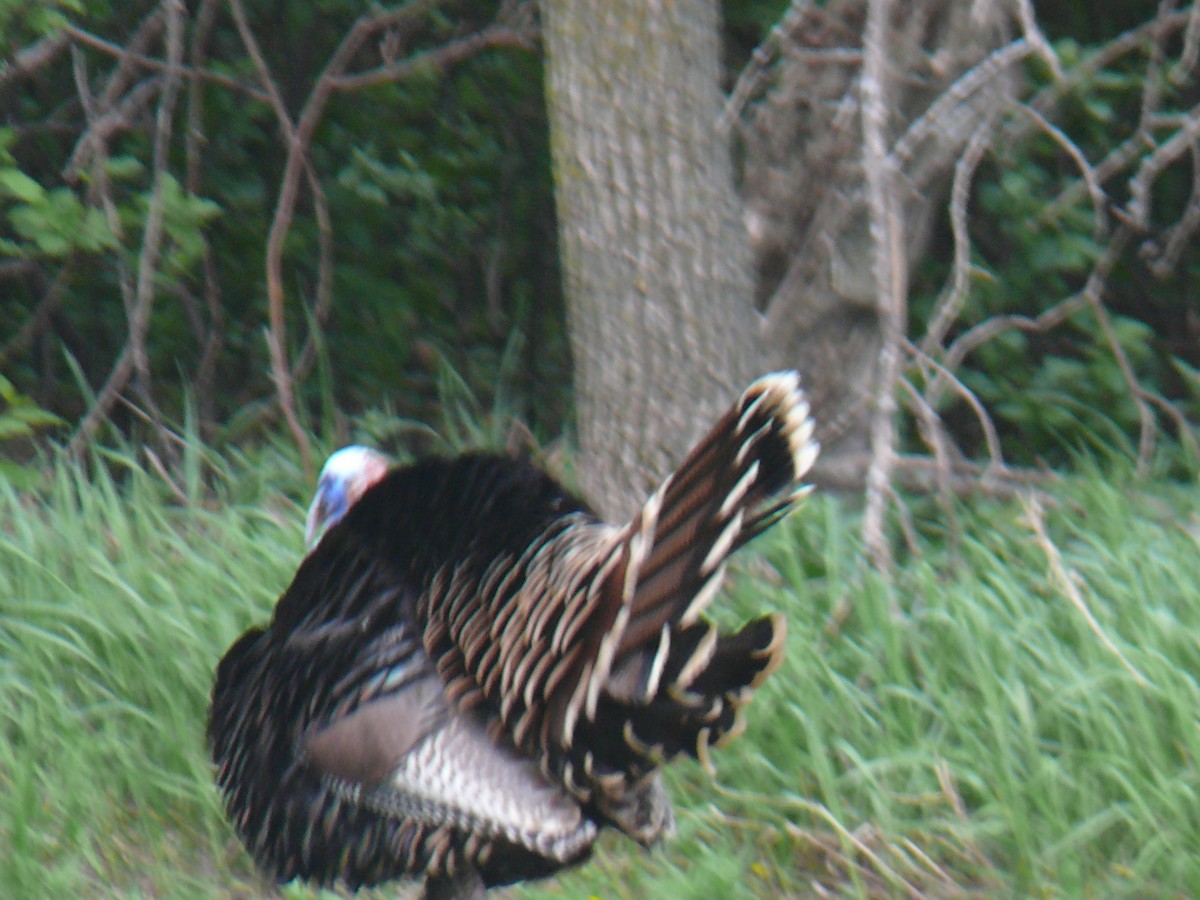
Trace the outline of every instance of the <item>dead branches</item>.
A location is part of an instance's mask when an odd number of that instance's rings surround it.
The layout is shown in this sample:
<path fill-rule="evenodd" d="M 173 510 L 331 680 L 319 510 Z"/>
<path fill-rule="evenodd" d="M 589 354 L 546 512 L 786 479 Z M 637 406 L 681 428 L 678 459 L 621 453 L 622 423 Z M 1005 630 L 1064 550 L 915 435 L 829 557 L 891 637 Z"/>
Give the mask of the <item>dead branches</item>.
<path fill-rule="evenodd" d="M 334 223 L 322 181 L 311 160 L 311 143 L 333 97 L 402 81 L 418 73 L 441 72 L 491 47 L 533 47 L 539 32 L 529 2 L 503 2 L 496 20 L 475 29 L 450 23 L 434 14 L 444 0 L 416 0 L 368 11 L 351 24 L 296 109 L 289 108 L 297 96 L 283 89 L 260 46 L 260 39 L 240 0 L 202 0 L 190 10 L 179 0 L 161 0 L 123 37 L 113 38 L 70 23 L 0 63 L 0 89 L 53 68 L 69 52 L 77 94 L 70 102 L 83 111 L 83 124 L 61 169 L 63 180 L 87 195 L 86 202 L 101 211 L 121 249 L 108 260 L 126 314 L 125 342 L 71 439 L 71 451 L 80 453 L 130 390 L 146 420 L 160 427 L 147 344 L 156 294 L 177 297 L 199 350 L 194 384 L 200 393 L 203 429 L 211 427 L 212 387 L 226 324 L 220 265 L 205 240 L 195 285 L 162 273 L 164 255 L 177 242 L 164 218 L 163 186 L 169 179 L 181 183 L 188 197 L 202 197 L 205 189 L 205 91 L 233 92 L 242 99 L 270 106 L 280 134 L 282 173 L 263 253 L 267 303 L 266 342 L 271 380 L 279 408 L 308 467 L 308 441 L 297 406 L 296 383 L 306 377 L 316 361 L 316 334 L 334 306 Z M 289 350 L 285 289 L 285 245 L 302 201 L 310 202 L 318 247 L 312 302 L 303 319 L 313 325 L 298 355 Z M 27 322 L 3 344 L 6 354 L 29 347 L 51 325 L 66 276 L 77 264 L 70 258 L 22 268 L 38 277 L 26 280 L 43 298 L 31 300 Z M 151 149 L 138 178 L 145 178 L 144 193 L 113 182 L 107 167 L 129 134 L 144 135 Z M 140 245 L 129 247 L 130 208 L 141 212 Z M 240 42 L 209 41 L 215 32 L 232 28 Z M 182 90 L 186 100 L 186 119 L 175 110 Z M 251 69 L 250 79 L 227 73 Z M 177 180 L 170 170 L 182 161 Z M 439 29 L 450 37 L 438 43 Z"/>
<path fill-rule="evenodd" d="M 155 281 L 163 239 L 163 214 L 162 191 L 167 172 L 175 103 L 179 90 L 183 40 L 183 0 L 164 0 L 165 46 L 168 66 L 159 93 L 160 100 L 155 118 L 153 159 L 150 177 L 152 186 L 136 273 L 136 286 L 126 300 L 128 323 L 128 339 L 110 375 L 70 441 L 69 450 L 73 455 L 80 455 L 130 380 L 135 377 L 139 397 L 150 413 L 153 423 L 160 432 L 164 427 L 153 400 L 150 369 L 145 343 L 155 292 Z M 106 152 L 96 152 L 97 168 L 102 167 Z M 86 92 L 86 77 L 82 77 L 80 90 Z"/>
<path fill-rule="evenodd" d="M 316 205 L 321 248 L 315 317 L 320 324 L 329 310 L 332 261 L 331 227 L 322 189 L 308 159 L 309 144 L 333 93 L 401 81 L 423 68 L 444 69 L 485 48 L 496 46 L 528 46 L 536 34 L 531 23 L 513 28 L 498 22 L 474 35 L 414 55 L 402 61 L 386 60 L 383 65 L 353 75 L 346 72 L 367 42 L 384 32 L 411 29 L 437 3 L 432 0 L 414 0 L 400 7 L 366 14 L 356 21 L 326 64 L 293 124 L 249 28 L 240 0 L 232 0 L 231 7 L 240 33 L 277 118 L 289 151 L 267 242 L 265 263 L 269 316 L 268 342 L 272 374 L 281 410 L 300 450 L 306 476 L 310 469 L 310 454 L 307 437 L 297 417 L 293 385 L 296 376 L 287 357 L 282 268 L 284 243 L 291 226 L 297 202 L 301 173 L 305 175 Z M 311 365 L 315 350 L 311 338 L 300 358 L 304 369 Z"/>
<path fill-rule="evenodd" d="M 1037 474 L 1014 469 L 1002 453 L 1015 428 L 971 390 L 967 372 L 989 344 L 1021 330 L 1043 347 L 1088 345 L 1088 355 L 1106 354 L 1133 417 L 1138 472 L 1149 472 L 1164 424 L 1194 454 L 1200 453 L 1183 412 L 1150 387 L 1123 335 L 1118 315 L 1130 316 L 1127 266 L 1140 263 L 1158 280 L 1173 277 L 1193 254 L 1200 223 L 1200 106 L 1167 112 L 1172 104 L 1192 103 L 1200 42 L 1200 2 L 1181 10 L 1164 2 L 1150 20 L 1076 58 L 1060 59 L 1028 2 L 957 5 L 926 0 L 900 8 L 885 0 L 845 0 L 822 6 L 794 2 L 738 79 L 725 112 L 748 145 L 747 216 L 769 292 L 763 296 L 771 336 L 782 335 L 785 363 L 805 367 L 810 387 L 833 371 L 859 385 L 819 411 L 830 422 L 849 416 L 861 437 L 825 459 L 819 480 L 865 486 L 864 540 L 876 566 L 890 565 L 884 513 L 896 502 L 895 487 L 956 493 L 974 483 L 977 489 L 1009 492 Z M 1087 204 L 1093 253 L 1066 280 L 1075 282 L 1066 295 L 1029 297 L 1022 305 L 989 309 L 979 301 L 980 288 L 1023 261 L 988 256 L 998 245 L 976 206 L 981 171 L 994 184 L 998 173 L 1047 157 L 1046 138 L 1059 154 L 1041 177 L 1060 186 L 1028 221 L 1023 240 L 1056 240 Z M 1117 126 L 1106 144 L 1065 114 L 1105 89 L 1114 66 L 1127 78 L 1126 94 L 1141 103 L 1133 131 Z M 929 254 L 929 220 L 948 217 L 947 277 L 919 321 L 909 322 L 906 272 Z M 956 33 L 984 37 L 980 28 L 954 30 L 954 15 L 990 21 L 1008 15 L 1004 37 L 956 71 L 946 72 Z M 901 456 L 900 424 L 922 441 L 930 456 L 915 470 L 912 456 Z M 862 325 L 843 333 L 826 325 L 861 320 L 870 312 L 876 343 L 850 340 Z M 945 44 L 911 38 L 940 16 Z M 935 94 L 922 95 L 909 85 L 948 75 Z M 1035 91 L 1021 71 L 1026 60 L 1048 83 Z M 1190 167 L 1190 193 L 1178 203 L 1180 175 Z M 987 462 L 968 463 L 963 434 Z M 857 22 L 866 22 L 860 47 L 853 44 Z M 1074 330 L 1062 339 L 1049 337 L 1069 322 Z M 1128 75 L 1132 62 L 1141 63 L 1141 78 Z M 822 342 L 839 350 L 820 356 Z M 793 321 L 800 340 L 787 335 Z"/>

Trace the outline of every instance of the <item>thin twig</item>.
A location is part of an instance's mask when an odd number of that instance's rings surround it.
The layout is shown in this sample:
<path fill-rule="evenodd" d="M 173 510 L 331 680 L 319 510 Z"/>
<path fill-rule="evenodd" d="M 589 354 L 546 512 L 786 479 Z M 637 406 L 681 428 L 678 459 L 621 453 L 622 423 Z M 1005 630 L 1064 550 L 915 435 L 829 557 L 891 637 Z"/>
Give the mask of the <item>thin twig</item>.
<path fill-rule="evenodd" d="M 274 329 L 275 317 L 274 299 L 271 295 L 272 256 L 269 241 L 267 257 L 267 275 L 272 331 L 268 344 L 273 379 L 282 411 L 299 449 L 304 470 L 308 475 L 311 467 L 309 442 L 296 414 L 293 386 L 296 375 L 288 366 L 281 317 L 278 331 Z M 289 164 L 296 140 L 296 129 L 285 103 L 258 45 L 240 0 L 230 0 L 230 7 L 242 42 L 254 65 L 274 112 L 286 145 L 289 149 Z M 315 172 L 305 153 L 303 157 L 303 167 L 314 198 L 318 218 L 319 250 L 318 307 L 331 303 L 332 229 L 325 196 Z M 279 276 L 275 283 L 282 283 Z M 281 257 L 276 261 L 281 266 Z M 290 221 L 290 208 L 287 214 Z"/>
<path fill-rule="evenodd" d="M 159 93 L 163 80 L 158 76 L 152 76 L 139 83 L 124 96 L 119 105 L 108 107 L 102 114 L 89 118 L 89 124 L 77 143 L 74 151 L 63 171 L 63 179 L 71 183 L 78 179 L 80 171 L 94 159 L 118 132 L 131 129 L 134 121 Z"/>
<path fill-rule="evenodd" d="M 1149 686 L 1148 680 L 1129 661 L 1104 631 L 1088 607 L 1079 588 L 1082 578 L 1066 566 L 1058 549 L 1049 538 L 1047 533 L 1040 499 L 1035 495 L 1029 495 L 1022 499 L 1025 512 L 1023 521 L 1032 531 L 1039 546 L 1046 555 L 1052 576 L 1060 589 L 1083 616 L 1090 629 L 1100 640 L 1107 650 L 1114 655 L 1140 686 Z"/>
<path fill-rule="evenodd" d="M 1141 129 L 1137 129 L 1134 134 L 1119 144 L 1091 168 L 1095 182 L 1102 185 L 1130 165 L 1155 146 L 1153 140 Z M 1042 222 L 1054 222 L 1062 215 L 1063 211 L 1075 205 L 1090 188 L 1087 182 L 1082 179 L 1070 183 L 1049 203 L 1038 212 L 1038 219 Z"/>
<path fill-rule="evenodd" d="M 1107 208 L 1107 197 L 1096 174 L 1094 167 L 1090 164 L 1081 148 L 1059 128 L 1048 120 L 1041 112 L 1027 105 L 1022 105 L 1018 108 L 1033 119 L 1045 133 L 1051 136 L 1067 153 L 1076 164 L 1092 202 L 1095 223 L 1093 234 L 1097 239 L 1108 233 Z M 1038 217 L 1040 221 L 1046 222 L 1045 213 L 1052 207 L 1046 206 Z"/>
<path fill-rule="evenodd" d="M 453 40 L 439 47 L 418 53 L 403 61 L 390 63 L 362 72 L 334 76 L 329 79 L 329 88 L 339 91 L 353 91 L 405 80 L 421 70 L 441 71 L 486 49 L 500 47 L 509 47 L 529 50 L 534 48 L 537 32 L 533 27 L 519 28 L 492 26 L 477 33 Z"/>
<path fill-rule="evenodd" d="M 113 56 L 120 60 L 128 60 L 150 70 L 164 72 L 171 68 L 169 62 L 128 51 L 123 47 L 106 40 L 74 25 L 66 25 L 64 30 L 73 40 Z M 182 70 L 187 74 L 223 86 L 261 102 L 269 100 L 264 93 L 235 79 L 210 70 L 186 67 Z"/>
<path fill-rule="evenodd" d="M 305 471 L 311 467 L 307 437 L 301 428 L 295 408 L 293 385 L 295 376 L 287 358 L 282 263 L 284 241 L 290 228 L 297 200 L 300 174 L 310 165 L 307 156 L 311 138 L 334 91 L 355 89 L 400 80 L 422 69 L 448 66 L 488 46 L 499 44 L 528 44 L 530 30 L 493 26 L 480 33 L 413 56 L 402 62 L 388 64 L 368 72 L 345 76 L 346 70 L 364 43 L 377 32 L 414 21 L 438 4 L 439 0 L 413 0 L 401 7 L 361 16 L 354 24 L 333 53 L 305 102 L 293 130 L 287 128 L 288 154 L 266 247 L 266 270 L 272 371 L 282 410 L 300 449 Z M 264 87 L 277 110 L 283 109 L 276 90 L 267 77 Z M 323 233 L 328 233 L 328 219 L 318 212 L 318 224 Z M 306 363 L 311 355 L 302 352 L 301 361 Z M 314 193 L 321 191 L 313 177 Z"/>
<path fill-rule="evenodd" d="M 0 88 L 12 80 L 30 75 L 53 61 L 68 44 L 68 35 L 61 31 L 43 37 L 32 44 L 16 52 L 10 59 L 0 60 Z"/>
<path fill-rule="evenodd" d="M 918 162 L 926 172 L 940 176 L 944 165 L 930 165 L 930 160 L 924 158 L 932 140 L 938 148 L 955 148 L 961 145 L 978 126 L 981 115 L 968 115 L 972 108 L 971 100 L 989 87 L 993 87 L 1010 68 L 1028 56 L 1032 48 L 1027 40 L 1019 39 L 993 51 L 950 84 L 928 108 L 912 122 L 896 142 L 893 152 L 898 167 L 912 178 Z M 997 92 L 997 97 L 982 117 L 986 120 L 996 114 L 1009 100 L 1008 95 Z M 961 136 L 952 142 L 944 136 L 950 132 Z M 917 178 L 917 187 L 926 188 L 924 179 Z"/>
<path fill-rule="evenodd" d="M 1147 242 L 1141 249 L 1140 254 L 1153 274 L 1160 279 L 1167 279 L 1175 272 L 1184 251 L 1192 247 L 1194 234 L 1200 226 L 1200 147 L 1194 142 L 1190 148 L 1192 169 L 1192 184 L 1191 193 L 1180 219 L 1164 232 L 1165 239 L 1153 244 Z"/>
<path fill-rule="evenodd" d="M 964 332 L 947 347 L 942 364 L 947 371 L 956 371 L 967 356 L 976 349 L 1000 334 L 1010 330 L 1028 331 L 1042 333 L 1052 330 L 1089 305 L 1087 299 L 1080 293 L 1067 298 L 1034 317 L 1015 314 L 994 316 L 983 321 Z"/>
<path fill-rule="evenodd" d="M 773 808 L 789 813 L 783 825 L 787 834 L 808 838 L 811 836 L 792 821 L 797 811 L 802 811 L 829 825 L 845 844 L 849 845 L 874 867 L 874 871 L 894 888 L 900 889 L 915 900 L 924 896 L 922 892 L 892 867 L 859 836 L 861 829 L 851 831 L 823 804 L 790 793 L 782 796 L 746 791 L 735 791 L 715 781 L 713 786 L 718 795 L 750 803 L 756 808 Z"/>
<path fill-rule="evenodd" d="M 44 331 L 59 307 L 75 269 L 76 255 L 70 255 L 62 264 L 49 286 L 45 286 L 45 275 L 34 261 L 28 261 L 28 268 L 24 274 L 32 274 L 36 286 L 40 289 L 44 288 L 35 308 L 22 325 L 0 348 L 0 370 L 14 356 L 25 349 Z"/>
<path fill-rule="evenodd" d="M 198 408 L 198 423 L 201 434 L 208 438 L 216 427 L 216 396 L 213 386 L 219 357 L 224 341 L 224 314 L 214 252 L 211 243 L 205 238 L 201 263 L 202 291 L 207 313 L 207 323 L 200 323 L 196 333 L 202 349 L 192 385 Z M 196 73 L 202 68 L 207 54 L 207 47 L 219 6 L 219 0 L 202 0 L 196 14 L 189 50 L 188 93 L 185 144 L 185 188 L 193 196 L 199 196 L 202 190 L 203 158 L 202 149 L 207 142 L 204 130 L 204 89 L 207 82 Z"/>
<path fill-rule="evenodd" d="M 1168 140 L 1158 145 L 1152 153 L 1143 158 L 1137 172 L 1129 183 L 1130 200 L 1127 207 L 1127 212 L 1135 223 L 1142 229 L 1148 229 L 1150 224 L 1150 190 L 1154 182 L 1165 168 L 1187 153 L 1200 137 L 1200 105 L 1190 110 L 1181 128 Z"/>
<path fill-rule="evenodd" d="M 1164 39 L 1168 34 L 1188 23 L 1189 13 L 1178 12 L 1161 15 L 1150 21 L 1130 29 L 1102 46 L 1091 55 L 1064 73 L 1063 77 L 1042 88 L 1029 103 L 1032 107 L 1043 113 L 1047 113 L 1065 96 L 1082 84 L 1094 79 L 1098 73 L 1108 68 L 1124 55 L 1139 50 L 1148 38 Z"/>
<path fill-rule="evenodd" d="M 1017 0 L 1017 13 L 1025 39 L 1051 70 L 1055 80 L 1061 81 L 1064 76 L 1060 60 L 1047 39 L 1037 24 L 1035 12 L 1031 0 Z"/>
<path fill-rule="evenodd" d="M 112 131 L 97 128 L 95 123 L 110 116 L 112 100 L 98 99 L 92 96 L 84 55 L 77 47 L 71 47 L 72 61 L 78 96 L 88 124 L 87 132 L 95 137 L 86 154 L 91 169 L 90 194 L 104 212 L 107 225 L 118 242 L 124 240 L 124 229 L 113 194 L 111 180 L 107 169 L 109 140 Z M 134 278 L 123 254 L 117 254 L 115 261 L 117 280 L 127 319 L 132 316 L 135 300 Z M 157 76 L 152 79 L 156 93 L 161 85 Z M 76 152 L 87 143 L 81 140 Z M 117 77 L 114 72 L 110 85 Z M 107 90 L 104 97 L 110 96 Z"/>
<path fill-rule="evenodd" d="M 935 347 L 941 346 L 950 328 L 957 319 L 967 298 L 969 282 L 971 241 L 967 217 L 967 207 L 974 174 L 986 150 L 994 128 L 994 120 L 988 119 L 977 128 L 956 164 L 949 205 L 951 227 L 954 241 L 954 258 L 951 278 L 939 297 L 921 343 L 922 351 L 930 355 Z"/>
<path fill-rule="evenodd" d="M 1117 337 L 1107 310 L 1102 299 L 1108 276 L 1133 234 L 1129 225 L 1122 225 L 1115 233 L 1112 240 L 1092 270 L 1082 292 L 1083 296 L 1089 303 L 1137 408 L 1140 421 L 1139 445 L 1137 467 L 1138 474 L 1144 474 L 1148 471 L 1155 444 L 1156 430 L 1156 420 L 1146 400 L 1148 394 L 1141 386 L 1125 351 Z"/>
<path fill-rule="evenodd" d="M 931 407 L 936 407 L 940 401 L 943 385 L 948 383 L 955 391 L 973 410 L 984 434 L 989 453 L 991 466 L 1002 472 L 1005 468 L 999 435 L 992 420 L 979 398 L 950 370 L 910 342 L 905 342 L 906 347 L 922 365 L 932 368 L 936 374 L 929 380 L 924 397 Z"/>
<path fill-rule="evenodd" d="M 74 456 L 78 456 L 107 415 L 113 403 L 132 375 L 137 375 L 143 401 L 154 411 L 149 382 L 150 374 L 145 338 L 154 297 L 154 285 L 163 235 L 162 187 L 168 171 L 168 159 L 174 107 L 179 88 L 184 9 L 182 0 L 163 0 L 167 23 L 167 56 L 171 64 L 165 77 L 156 119 L 153 155 L 152 184 L 139 260 L 134 304 L 129 319 L 129 332 L 127 343 L 107 381 L 70 441 L 68 449 Z M 155 414 L 156 423 L 161 429 L 161 418 Z"/>
<path fill-rule="evenodd" d="M 764 79 L 772 62 L 780 53 L 782 48 L 789 39 L 789 35 L 798 29 L 802 18 L 812 5 L 811 0 L 793 0 L 784 14 L 772 27 L 765 38 L 753 51 L 750 59 L 739 74 L 718 118 L 717 129 L 725 135 L 739 119 L 743 110 Z"/>
<path fill-rule="evenodd" d="M 1185 32 L 1182 51 L 1175 67 L 1170 74 L 1171 81 L 1178 86 L 1184 85 L 1192 76 L 1193 71 L 1200 60 L 1200 0 L 1193 0 L 1190 8 L 1187 26 Z"/>
<path fill-rule="evenodd" d="M 266 270 L 272 371 L 282 411 L 299 446 L 304 472 L 311 473 L 311 454 L 307 437 L 299 423 L 295 407 L 292 373 L 287 360 L 282 273 L 282 257 L 284 241 L 290 227 L 297 197 L 299 176 L 306 160 L 309 142 L 333 92 L 333 80 L 342 74 L 362 44 L 377 31 L 396 26 L 423 14 L 435 4 L 434 0 L 414 0 L 400 8 L 362 16 L 354 24 L 334 52 L 305 103 L 289 141 L 288 155 L 266 248 Z"/>
<path fill-rule="evenodd" d="M 950 462 L 949 449 L 950 441 L 943 424 L 935 410 L 907 378 L 901 378 L 901 387 L 910 400 L 917 419 L 919 431 L 925 443 L 933 453 L 938 500 L 948 520 L 953 519 L 953 513 L 948 501 L 951 494 L 949 484 Z"/>
<path fill-rule="evenodd" d="M 305 161 L 314 202 L 314 210 L 317 222 L 318 256 L 318 272 L 312 316 L 313 324 L 295 364 L 294 373 L 295 379 L 303 382 L 316 362 L 318 343 L 317 331 L 324 327 L 333 305 L 332 279 L 334 266 L 334 249 L 332 220 L 324 191 L 310 163 Z"/>
<path fill-rule="evenodd" d="M 947 484 L 950 491 L 958 496 L 980 495 L 1009 499 L 1017 498 L 1023 490 L 1046 483 L 1055 477 L 1047 471 L 1007 466 L 999 472 L 992 466 L 982 465 L 965 460 L 953 460 L 948 478 L 939 471 L 938 463 L 930 457 L 910 454 L 898 454 L 894 463 L 893 482 L 898 490 L 920 493 L 928 493 L 937 490 L 941 484 Z M 820 473 L 820 485 L 825 488 L 852 490 L 861 488 L 865 472 L 870 463 L 870 455 L 866 453 L 849 453 L 840 455 L 836 460 L 827 460 Z"/>
<path fill-rule="evenodd" d="M 166 466 L 158 455 L 151 447 L 147 446 L 143 448 L 146 456 L 151 466 L 167 485 L 177 502 L 182 506 L 191 506 L 189 499 L 185 492 L 171 477 Z"/>

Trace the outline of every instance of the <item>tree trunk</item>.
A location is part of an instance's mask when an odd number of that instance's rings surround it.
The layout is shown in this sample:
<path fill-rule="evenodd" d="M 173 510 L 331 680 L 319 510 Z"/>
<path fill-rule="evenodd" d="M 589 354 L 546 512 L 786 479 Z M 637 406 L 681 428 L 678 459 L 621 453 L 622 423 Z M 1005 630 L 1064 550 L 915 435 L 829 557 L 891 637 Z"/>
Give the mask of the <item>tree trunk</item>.
<path fill-rule="evenodd" d="M 758 316 L 753 307 L 750 246 L 732 182 L 728 143 L 715 124 L 721 109 L 718 7 L 714 0 L 546 0 L 541 6 L 548 63 L 548 99 L 559 228 L 574 365 L 580 487 L 602 513 L 612 518 L 627 517 L 744 385 L 767 366 L 758 349 Z"/>

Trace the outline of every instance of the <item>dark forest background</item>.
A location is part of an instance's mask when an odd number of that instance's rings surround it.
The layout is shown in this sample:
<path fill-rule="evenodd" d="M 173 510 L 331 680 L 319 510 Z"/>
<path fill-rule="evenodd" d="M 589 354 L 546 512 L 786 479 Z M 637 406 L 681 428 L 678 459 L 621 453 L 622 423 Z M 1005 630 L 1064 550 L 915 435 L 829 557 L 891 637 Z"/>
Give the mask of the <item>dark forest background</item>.
<path fill-rule="evenodd" d="M 103 433 L 147 441 L 186 424 L 214 446 L 250 441 L 282 427 L 267 328 L 277 324 L 302 426 L 330 445 L 357 433 L 399 450 L 414 439 L 410 422 L 444 423 L 457 403 L 480 415 L 519 419 L 542 441 L 554 440 L 571 427 L 571 365 L 560 273 L 541 52 L 536 11 L 516 3 L 419 3 L 390 18 L 353 1 L 193 3 L 183 9 L 176 75 L 166 67 L 170 24 L 161 3 L 0 3 L 0 301 L 0 453 L 12 463 L 28 459 L 37 435 L 80 448 Z M 1028 6 L 1053 55 L 1029 54 L 1020 65 L 1022 106 L 1045 110 L 1044 125 L 999 131 L 978 159 L 970 183 L 970 290 L 948 332 L 950 340 L 992 320 L 996 331 L 954 361 L 963 391 L 943 391 L 935 412 L 966 457 L 986 456 L 993 439 L 1017 465 L 1066 464 L 1081 450 L 1115 445 L 1135 454 L 1149 441 L 1188 442 L 1200 387 L 1197 226 L 1196 15 L 1182 3 L 1074 1 Z M 805 7 L 801 36 L 853 46 L 862 39 L 831 18 L 851 4 L 723 3 L 726 89 Z M 909 281 L 908 334 L 924 335 L 955 268 L 955 238 L 944 206 Z M 292 196 L 285 199 L 289 155 L 280 110 L 310 132 Z M 1172 138 L 1183 143 L 1142 180 L 1148 217 L 1135 211 L 1138 169 Z M 1062 308 L 1099 270 L 1103 283 L 1103 321 L 1084 301 Z M 757 258 L 761 303 L 781 264 L 768 248 Z M 920 415 L 911 412 L 900 434 L 906 448 L 924 450 Z M 270 309 L 271 237 L 282 238 L 276 270 L 283 303 Z M 738 185 L 753 183 L 753 154 L 735 149 Z M 355 34 L 360 42 L 340 76 L 327 67 Z M 1058 91 L 1051 111 L 1036 101 L 1046 90 Z M 797 159 L 814 135 L 796 134 Z M 1011 327 L 1019 317 L 1039 327 Z"/>

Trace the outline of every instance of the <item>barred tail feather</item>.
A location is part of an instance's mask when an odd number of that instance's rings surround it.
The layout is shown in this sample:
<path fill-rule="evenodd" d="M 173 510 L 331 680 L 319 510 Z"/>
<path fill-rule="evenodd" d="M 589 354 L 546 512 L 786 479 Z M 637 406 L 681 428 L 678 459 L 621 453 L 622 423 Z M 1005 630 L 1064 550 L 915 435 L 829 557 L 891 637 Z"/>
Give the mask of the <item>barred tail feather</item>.
<path fill-rule="evenodd" d="M 707 746 L 722 746 L 744 729 L 743 708 L 750 700 L 753 690 L 782 662 L 787 620 L 777 613 L 754 619 L 732 634 L 721 636 L 713 625 L 701 622 L 678 631 L 649 670 L 659 673 L 656 678 L 642 686 L 641 696 L 619 704 L 618 717 L 625 719 L 621 734 L 628 752 L 653 764 L 687 753 L 707 764 Z"/>
<path fill-rule="evenodd" d="M 656 639 L 665 624 L 691 625 L 716 592 L 727 556 L 787 514 L 807 490 L 798 483 L 815 461 L 818 447 L 813 437 L 813 423 L 795 371 L 769 374 L 755 381 L 651 498 L 631 526 L 637 533 L 630 537 L 643 547 L 627 621 L 615 654 L 617 662 Z"/>
<path fill-rule="evenodd" d="M 722 634 L 700 614 L 719 588 L 728 556 L 786 515 L 807 490 L 799 484 L 818 453 L 808 408 L 794 371 L 767 375 L 751 385 L 644 506 L 628 527 L 629 565 L 624 575 L 624 606 L 606 640 L 615 646 L 598 671 L 605 680 L 594 722 L 605 724 L 580 743 L 596 750 L 596 759 L 623 759 L 625 787 L 679 754 L 693 755 L 710 769 L 709 747 L 723 745 L 744 730 L 744 709 L 754 690 L 782 662 L 787 623 L 778 613 L 754 619 L 733 634 Z M 602 791 L 614 803 L 622 791 Z"/>

